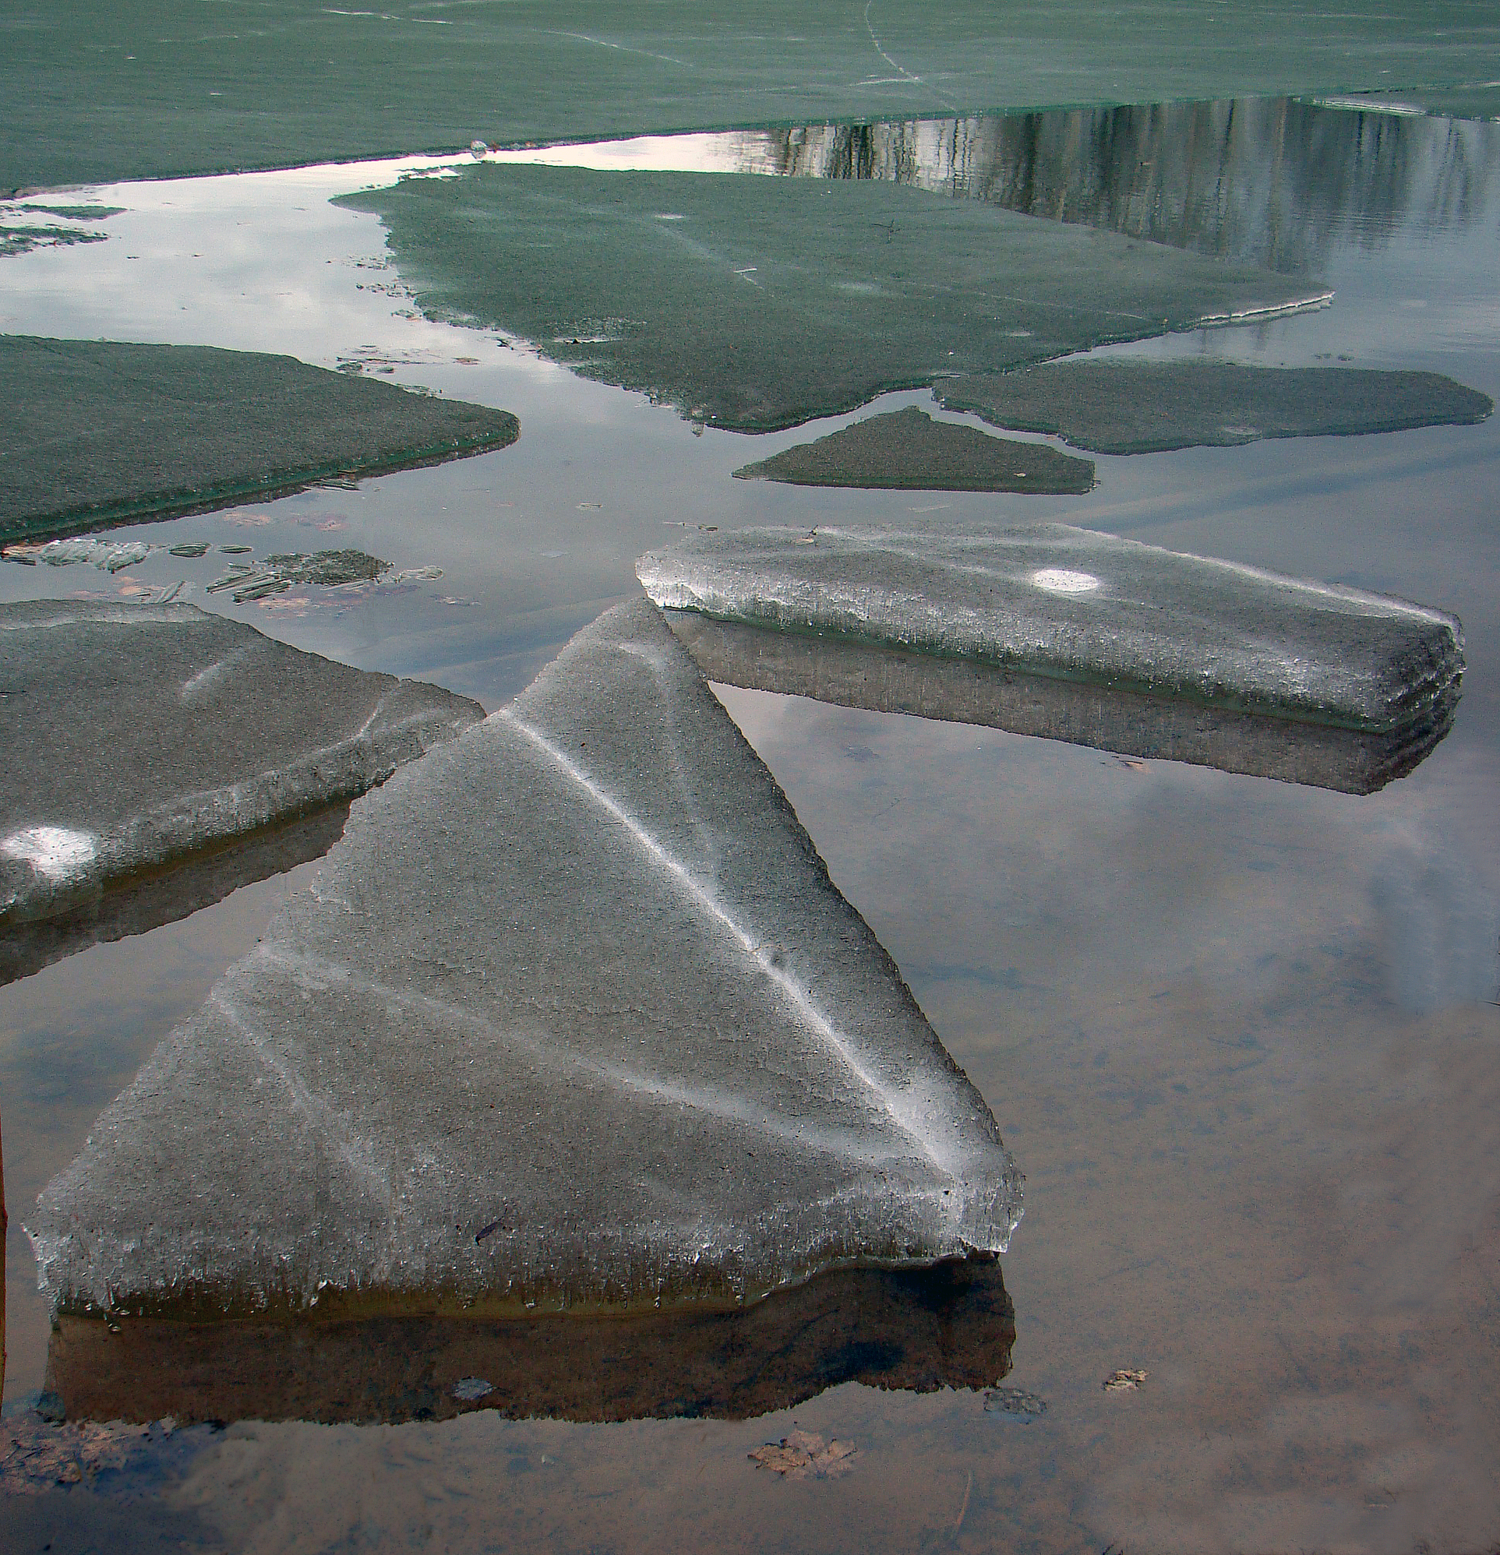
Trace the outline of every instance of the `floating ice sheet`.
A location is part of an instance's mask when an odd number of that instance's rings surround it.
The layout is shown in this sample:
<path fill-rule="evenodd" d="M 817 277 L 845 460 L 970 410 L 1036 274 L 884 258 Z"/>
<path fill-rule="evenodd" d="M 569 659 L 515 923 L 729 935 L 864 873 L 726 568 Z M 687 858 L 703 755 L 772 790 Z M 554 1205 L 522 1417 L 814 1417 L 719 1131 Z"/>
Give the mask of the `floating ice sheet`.
<path fill-rule="evenodd" d="M 75 0 L 64 26 L 44 0 L 14 0 L 6 50 L 0 56 L 0 100 L 16 105 L 0 155 L 0 189 L 78 184 L 389 155 L 393 150 L 603 137 L 713 125 L 908 117 L 917 114 L 1069 103 L 1154 103 L 1246 94 L 1378 92 L 1442 105 L 1441 110 L 1494 115 L 1500 56 L 1493 8 L 1457 0 L 1349 0 L 1335 8 L 1268 0 L 1240 27 L 1225 27 L 1222 4 L 1201 0 L 1124 11 L 1091 3 L 994 5 L 991 0 L 953 0 L 940 7 L 909 0 L 827 7 L 781 0 L 706 15 L 696 0 L 510 0 L 502 6 L 330 6 L 319 0 L 219 4 L 223 25 L 191 35 L 192 47 L 170 45 L 183 12 L 164 0 L 122 9 L 110 0 Z M 1230 198 L 1209 173 L 1204 201 Z"/>
<path fill-rule="evenodd" d="M 977 1256 L 916 1269 L 839 1269 L 734 1310 L 668 1311 L 569 1319 L 412 1317 L 293 1323 L 271 1318 L 204 1323 L 117 1315 L 112 1320 L 63 1314 L 49 1344 L 47 1384 L 69 1419 L 153 1421 L 168 1415 L 181 1424 L 204 1420 L 398 1421 L 447 1418 L 480 1407 L 518 1418 L 551 1416 L 576 1420 L 689 1417 L 750 1418 L 790 1407 L 843 1382 L 913 1390 L 991 1387 L 1008 1373 L 1016 1322 L 997 1258 Z"/>
<path fill-rule="evenodd" d="M 82 1155 L 46 1189 L 32 1227 L 44 1286 L 63 1308 L 232 1313 L 318 1304 L 318 1316 L 396 1311 L 488 1315 L 744 1302 L 839 1263 L 921 1262 L 1003 1247 L 1019 1215 L 1019 1179 L 985 1103 L 949 1058 L 867 925 L 840 895 L 786 801 L 652 605 L 641 599 L 588 627 L 513 705 L 407 767 L 356 805 L 314 888 L 295 896 L 255 951 L 223 977 L 198 1015 L 171 1035 L 96 1125 Z"/>
<path fill-rule="evenodd" d="M 710 677 L 854 705 L 986 724 L 1149 757 L 1184 760 L 1365 793 L 1412 768 L 1451 727 L 1463 665 L 1461 632 L 1454 617 L 1389 597 L 1290 579 L 1249 567 L 1176 553 L 1065 525 L 1051 524 L 984 534 L 907 533 L 819 527 L 813 534 L 770 528 L 692 535 L 680 546 L 640 558 L 637 574 Z"/>
<path fill-rule="evenodd" d="M 182 915 L 244 883 L 324 851 L 337 834 L 343 813 L 336 809 L 407 761 L 484 716 L 477 704 L 435 687 L 356 670 L 268 639 L 249 627 L 182 605 L 141 606 L 103 602 L 34 601 L 0 606 L 0 741 L 7 755 L 0 783 L 0 981 L 8 981 L 93 939 L 112 938 Z"/>
<path fill-rule="evenodd" d="M 277 356 L 204 347 L 0 336 L 0 540 L 38 536 L 208 508 L 342 474 L 369 474 L 476 453 L 515 441 L 520 425 L 509 412 L 413 393 Z"/>
<path fill-rule="evenodd" d="M 736 477 L 815 486 L 928 490 L 995 491 L 1046 494 L 1087 493 L 1094 484 L 1094 462 L 1066 455 L 1048 445 L 995 438 L 969 426 L 937 421 L 915 407 L 867 418 L 809 444 L 798 445 L 734 471 Z"/>
<path fill-rule="evenodd" d="M 1224 362 L 1116 360 L 1052 364 L 1011 373 L 959 378 L 942 386 L 939 397 L 948 409 L 973 411 L 999 427 L 1058 434 L 1075 446 L 1107 454 L 1129 454 L 1199 446 L 1229 446 L 1271 437 L 1365 434 L 1444 424 L 1470 424 L 1484 420 L 1494 408 L 1488 396 L 1434 372 L 1335 368 L 1266 368 Z"/>
<path fill-rule="evenodd" d="M 380 214 L 397 267 L 427 316 L 503 328 L 590 377 L 666 399 L 692 419 L 742 431 L 765 431 L 857 407 L 883 392 L 967 373 L 992 373 L 1111 341 L 1140 339 L 1214 319 L 1264 317 L 1327 298 L 1326 286 L 890 183 L 478 164 L 450 179 L 415 178 L 335 202 Z"/>

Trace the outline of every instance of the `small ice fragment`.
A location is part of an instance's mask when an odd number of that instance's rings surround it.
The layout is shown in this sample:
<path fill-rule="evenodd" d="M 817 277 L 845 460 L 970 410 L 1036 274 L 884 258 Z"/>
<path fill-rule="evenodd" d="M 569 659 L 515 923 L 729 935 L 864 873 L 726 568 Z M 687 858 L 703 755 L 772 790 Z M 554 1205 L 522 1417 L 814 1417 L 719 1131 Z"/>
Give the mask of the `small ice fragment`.
<path fill-rule="evenodd" d="M 1031 582 L 1038 587 L 1052 593 L 1071 595 L 1091 592 L 1100 588 L 1100 580 L 1090 573 L 1058 568 L 1043 568 L 1032 573 Z"/>
<path fill-rule="evenodd" d="M 1001 1387 L 986 1391 L 984 1398 L 984 1412 L 1003 1415 L 1027 1423 L 1045 1413 L 1048 1407 L 1047 1401 L 1038 1394 L 1012 1387 Z"/>
<path fill-rule="evenodd" d="M 93 859 L 97 851 L 94 837 L 87 833 L 54 826 L 33 826 L 16 831 L 0 842 L 0 853 L 15 861 L 29 863 L 37 874 L 50 881 L 62 881 L 76 874 Z"/>
<path fill-rule="evenodd" d="M 488 144 L 483 139 L 476 139 L 471 142 L 469 150 L 476 159 L 484 157 L 487 153 L 489 149 Z"/>
<path fill-rule="evenodd" d="M 476 1402 L 494 1391 L 494 1385 L 487 1380 L 471 1376 L 459 1379 L 450 1390 L 453 1397 L 460 1402 Z"/>

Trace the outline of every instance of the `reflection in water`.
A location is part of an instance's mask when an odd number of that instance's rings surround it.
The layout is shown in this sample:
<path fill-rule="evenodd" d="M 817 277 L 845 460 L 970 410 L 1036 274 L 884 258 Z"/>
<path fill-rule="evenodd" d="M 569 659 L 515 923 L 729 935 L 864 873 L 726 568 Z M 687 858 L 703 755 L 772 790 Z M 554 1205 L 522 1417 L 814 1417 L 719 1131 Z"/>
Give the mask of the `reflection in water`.
<path fill-rule="evenodd" d="M 258 829 L 219 848 L 201 851 L 169 866 L 129 876 L 92 895 L 62 915 L 9 924 L 0 939 L 0 985 L 25 977 L 87 946 L 140 934 L 190 915 L 250 883 L 271 878 L 324 854 L 342 836 L 350 805 L 345 801 L 312 811 L 285 824 Z"/>
<path fill-rule="evenodd" d="M 886 180 L 979 200 L 1038 217 L 1088 225 L 1288 272 L 1321 270 L 1335 244 L 1377 245 L 1398 222 L 1414 222 L 1425 233 L 1447 230 L 1483 215 L 1500 146 L 1485 124 L 1331 108 L 1284 97 L 1054 110 L 1012 115 L 861 124 L 792 127 L 746 139 L 743 162 L 785 175 Z"/>
<path fill-rule="evenodd" d="M 70 1419 L 151 1421 L 168 1415 L 182 1422 L 239 1419 L 386 1422 L 445 1419 L 478 1407 L 511 1416 L 594 1421 L 683 1417 L 750 1418 L 796 1405 L 833 1386 L 852 1381 L 919 1392 L 992 1386 L 1009 1372 L 1016 1323 L 997 1257 L 979 1255 L 922 1269 L 855 1268 L 829 1273 L 741 1309 L 620 1316 L 491 1320 L 411 1316 L 342 1321 L 252 1320 L 195 1323 L 128 1317 L 61 1317 L 50 1342 L 47 1384 Z"/>
<path fill-rule="evenodd" d="M 977 725 L 1092 747 L 1140 759 L 1177 761 L 1356 794 L 1370 794 L 1414 770 L 1450 731 L 1460 696 L 1454 681 L 1413 721 L 1394 730 L 1372 731 L 1253 714 L 1095 681 L 1070 680 L 1001 668 L 982 661 L 717 620 L 694 611 L 669 609 L 664 613 L 709 680 L 721 684 L 806 697 L 838 705 Z M 1066 583 L 1054 592 L 1074 592 Z"/>

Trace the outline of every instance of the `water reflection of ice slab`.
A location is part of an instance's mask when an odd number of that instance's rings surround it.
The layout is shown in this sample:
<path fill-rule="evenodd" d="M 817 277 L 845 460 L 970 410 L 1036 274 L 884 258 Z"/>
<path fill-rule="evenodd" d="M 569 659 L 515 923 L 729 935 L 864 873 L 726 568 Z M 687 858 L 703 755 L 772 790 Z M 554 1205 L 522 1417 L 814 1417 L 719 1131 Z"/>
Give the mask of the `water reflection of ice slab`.
<path fill-rule="evenodd" d="M 236 888 L 323 852 L 340 832 L 346 803 L 398 766 L 483 716 L 477 704 L 434 687 L 364 672 L 276 643 L 247 627 L 187 606 L 38 601 L 0 606 L 0 742 L 7 756 L 0 784 L 0 983 L 22 976 L 82 945 L 144 930 L 197 909 Z"/>
<path fill-rule="evenodd" d="M 698 535 L 638 562 L 639 577 L 711 679 L 850 705 L 983 724 L 1151 758 L 1182 760 L 1354 792 L 1370 792 L 1413 768 L 1446 733 L 1454 717 L 1463 665 L 1461 632 L 1454 617 L 1384 596 L 1304 582 L 1229 563 L 1188 556 L 1061 524 L 986 534 L 938 535 L 819 528 L 809 535 L 775 528 Z"/>
<path fill-rule="evenodd" d="M 688 1416 L 743 1419 L 794 1406 L 828 1388 L 847 1382 L 925 1392 L 947 1387 L 987 1388 L 1008 1374 L 1016 1324 L 998 1260 L 991 1255 L 905 1270 L 858 1268 L 833 1271 L 749 1306 L 723 1310 L 545 1318 L 384 1317 L 361 1320 L 184 1322 L 120 1315 L 111 1329 L 102 1319 L 63 1315 L 50 1341 L 47 1382 L 70 1419 L 283 1420 L 386 1422 L 445 1419 L 480 1407 L 512 1417 L 595 1421 Z"/>
<path fill-rule="evenodd" d="M 33 1226 L 44 1286 L 64 1310 L 241 1313 L 521 1315 L 533 1312 L 740 1304 L 835 1265 L 921 1261 L 1002 1249 L 1019 1217 L 1019 1178 L 984 1101 L 950 1060 L 869 928 L 840 895 L 784 798 L 652 606 L 641 599 L 588 627 L 518 701 L 359 800 L 313 891 L 295 897 L 259 947 L 223 977 L 198 1015 L 171 1035 L 101 1119 L 80 1157 L 46 1189 Z"/>

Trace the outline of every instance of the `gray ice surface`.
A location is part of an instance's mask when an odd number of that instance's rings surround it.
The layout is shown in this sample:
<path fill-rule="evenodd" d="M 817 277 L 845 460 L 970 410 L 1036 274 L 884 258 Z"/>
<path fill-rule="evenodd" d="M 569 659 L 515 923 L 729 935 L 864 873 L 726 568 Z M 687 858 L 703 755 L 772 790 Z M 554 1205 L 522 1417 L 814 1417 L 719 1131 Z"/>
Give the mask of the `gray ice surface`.
<path fill-rule="evenodd" d="M 1074 446 L 1107 454 L 1132 454 L 1200 446 L 1231 446 L 1269 438 L 1368 434 L 1447 424 L 1475 424 L 1490 416 L 1494 405 L 1487 395 L 1434 372 L 1315 367 L 1281 368 L 1195 360 L 1159 361 L 1119 358 L 1106 360 L 1072 360 L 1008 373 L 962 376 L 940 385 L 939 396 L 946 409 L 973 411 L 996 426 L 1057 434 Z"/>
<path fill-rule="evenodd" d="M 1087 493 L 1094 485 L 1094 464 L 1042 444 L 998 438 L 968 426 L 934 420 L 919 408 L 912 407 L 869 417 L 808 444 L 797 445 L 733 471 L 737 479 L 764 479 L 799 485 L 880 489 L 991 491 L 1044 494 Z"/>
<path fill-rule="evenodd" d="M 0 897 L 0 981 L 32 969 L 38 935 L 45 960 L 67 948 L 59 924 L 87 940 L 100 917 L 103 899 L 131 889 L 160 897 L 162 871 L 253 839 L 308 818 L 381 782 L 393 769 L 483 717 L 479 704 L 436 687 L 358 670 L 272 641 L 252 628 L 187 606 L 41 600 L 0 606 Z M 201 903 L 201 892 L 190 893 L 184 912 Z"/>
<path fill-rule="evenodd" d="M 302 363 L 290 357 L 206 347 L 0 335 L 0 539 L 42 537 L 225 505 L 342 474 L 369 474 L 468 455 L 507 445 L 519 436 L 519 422 L 505 411 L 422 394 Z"/>
<path fill-rule="evenodd" d="M 1455 617 L 1390 597 L 1289 578 L 1239 564 L 1181 554 L 1060 523 L 982 533 L 921 533 L 820 527 L 810 534 L 781 527 L 697 533 L 675 547 L 641 557 L 636 572 L 656 604 L 733 622 L 993 665 L 997 668 L 1227 710 L 1375 733 L 1430 726 L 1435 710 L 1451 712 L 1463 666 L 1461 630 Z"/>
<path fill-rule="evenodd" d="M 636 1309 L 706 1302 L 734 1306 L 839 1263 L 901 1263 L 1003 1248 L 1019 1216 L 1020 1178 L 984 1101 L 951 1061 L 867 925 L 839 893 L 788 803 L 654 608 L 642 599 L 585 628 L 520 699 L 360 799 L 313 887 L 293 898 L 259 946 L 220 981 L 199 1013 L 169 1036 L 95 1127 L 80 1157 L 48 1186 L 30 1223 L 44 1287 L 63 1308 L 232 1313 L 320 1302 L 319 1313 Z"/>

